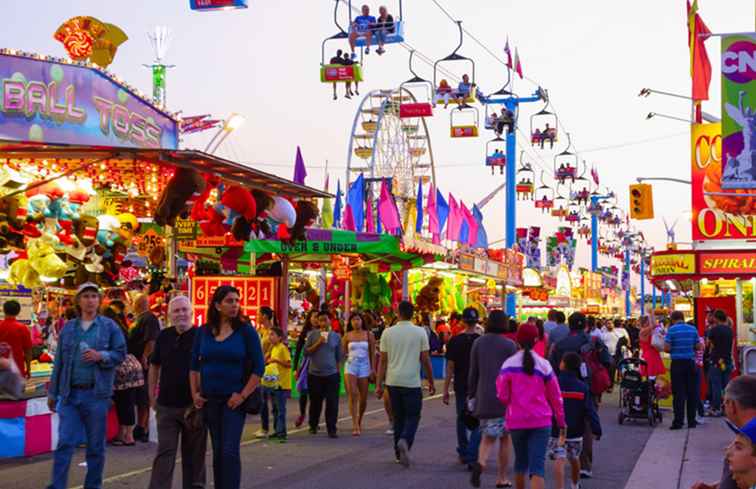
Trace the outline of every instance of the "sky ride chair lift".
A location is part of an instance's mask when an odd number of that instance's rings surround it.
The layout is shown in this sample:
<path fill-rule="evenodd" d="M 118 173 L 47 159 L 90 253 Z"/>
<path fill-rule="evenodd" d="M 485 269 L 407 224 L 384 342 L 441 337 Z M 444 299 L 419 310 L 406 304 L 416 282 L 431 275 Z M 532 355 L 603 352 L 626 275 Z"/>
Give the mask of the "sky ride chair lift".
<path fill-rule="evenodd" d="M 506 141 L 500 137 L 496 137 L 495 139 L 491 140 L 486 143 L 486 166 L 491 167 L 491 174 L 494 175 L 496 166 L 500 169 L 500 174 L 504 175 L 504 169 L 506 165 Z"/>
<path fill-rule="evenodd" d="M 349 35 L 338 22 L 338 8 L 340 0 L 336 0 L 334 11 L 334 22 L 339 30 L 337 33 L 325 39 L 321 46 L 321 56 L 320 79 L 322 83 L 336 84 L 337 83 L 358 83 L 363 81 L 363 75 L 361 63 L 355 61 L 351 64 L 332 64 L 327 62 L 326 51 L 326 46 L 330 41 L 347 40 L 348 42 Z"/>
<path fill-rule="evenodd" d="M 371 46 L 379 46 L 378 36 L 382 36 L 382 44 L 397 44 L 405 42 L 404 29 L 403 1 L 398 0 L 399 13 L 398 17 L 394 16 L 394 24 L 385 29 L 378 26 L 373 27 L 368 30 L 371 32 Z M 355 46 L 362 48 L 367 47 L 367 39 L 365 33 L 356 35 Z M 348 0 L 349 20 L 349 35 L 353 32 L 354 26 L 352 1 Z M 380 17 L 375 16 L 377 20 Z"/>
<path fill-rule="evenodd" d="M 450 103 L 460 105 L 458 106 L 468 105 L 476 102 L 476 91 L 475 62 L 471 59 L 458 54 L 458 50 L 463 46 L 463 36 L 462 21 L 456 21 L 459 31 L 459 43 L 454 51 L 449 55 L 439 60 L 434 63 L 434 75 L 433 84 L 435 92 L 434 101 L 434 105 L 443 100 L 445 107 Z M 470 63 L 472 76 L 470 79 L 467 74 L 463 75 L 462 90 L 461 91 L 459 85 L 456 90 L 449 85 L 446 79 L 441 78 L 440 67 L 444 64 L 448 64 L 454 62 L 459 62 Z M 465 82 L 465 77 L 467 77 L 466 85 L 463 85 Z"/>
<path fill-rule="evenodd" d="M 543 109 L 532 115 L 530 119 L 531 143 L 534 146 L 538 146 L 543 150 L 547 141 L 550 143 L 550 149 L 553 149 L 554 145 L 558 139 L 558 119 L 556 114 L 549 110 L 550 102 L 547 91 L 540 87 L 537 92 L 546 103 Z"/>
<path fill-rule="evenodd" d="M 413 77 L 400 85 L 400 105 L 399 116 L 403 119 L 409 118 L 428 117 L 433 116 L 433 110 L 432 105 L 434 88 L 433 83 L 418 76 L 413 68 L 412 61 L 415 50 L 410 51 L 409 65 L 409 69 Z M 422 96 L 419 98 L 415 96 L 415 91 L 422 91 Z M 406 92 L 409 103 L 405 102 L 404 92 Z"/>

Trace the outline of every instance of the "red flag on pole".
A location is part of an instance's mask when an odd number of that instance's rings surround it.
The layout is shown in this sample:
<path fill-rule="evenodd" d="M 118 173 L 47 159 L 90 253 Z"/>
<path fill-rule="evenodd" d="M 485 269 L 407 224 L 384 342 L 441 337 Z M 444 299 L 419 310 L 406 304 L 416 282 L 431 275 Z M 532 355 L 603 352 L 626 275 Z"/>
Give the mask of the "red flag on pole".
<path fill-rule="evenodd" d="M 711 32 L 698 14 L 698 1 L 694 0 L 692 6 L 687 0 L 688 24 L 688 41 L 690 52 L 690 65 L 692 81 L 692 97 L 694 101 L 709 100 L 709 94 L 708 93 L 712 75 L 712 67 L 705 46 L 705 41 L 710 36 Z"/>
<path fill-rule="evenodd" d="M 514 60 L 515 66 L 515 70 L 521 79 L 523 79 L 523 75 L 522 68 L 517 48 L 515 50 L 515 56 Z"/>
<path fill-rule="evenodd" d="M 511 50 L 509 45 L 509 41 L 508 36 L 506 42 L 504 49 L 504 51 L 507 56 L 507 67 L 510 69 L 514 68 L 513 67 Z"/>

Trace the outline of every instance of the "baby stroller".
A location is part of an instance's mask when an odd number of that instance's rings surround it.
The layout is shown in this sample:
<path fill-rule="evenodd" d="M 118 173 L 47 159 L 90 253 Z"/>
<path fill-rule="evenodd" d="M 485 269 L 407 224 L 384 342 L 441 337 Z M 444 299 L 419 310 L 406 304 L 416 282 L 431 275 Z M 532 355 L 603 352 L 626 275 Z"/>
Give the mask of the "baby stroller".
<path fill-rule="evenodd" d="M 648 420 L 650 427 L 663 420 L 656 393 L 655 382 L 642 375 L 640 367 L 647 365 L 644 360 L 637 358 L 627 358 L 620 361 L 617 366 L 621 379 L 620 383 L 618 424 L 623 424 L 626 419 L 641 419 Z"/>

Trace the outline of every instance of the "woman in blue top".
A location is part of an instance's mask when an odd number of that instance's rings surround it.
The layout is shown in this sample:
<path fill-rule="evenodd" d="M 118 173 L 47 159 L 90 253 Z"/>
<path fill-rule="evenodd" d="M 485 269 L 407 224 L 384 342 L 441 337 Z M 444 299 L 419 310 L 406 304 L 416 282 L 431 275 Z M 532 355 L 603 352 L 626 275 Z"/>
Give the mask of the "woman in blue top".
<path fill-rule="evenodd" d="M 216 288 L 208 309 L 208 322 L 199 330 L 194 342 L 190 377 L 191 389 L 195 407 L 203 409 L 205 420 L 210 432 L 213 449 L 213 468 L 215 487 L 219 489 L 239 489 L 241 475 L 240 446 L 245 418 L 244 402 L 258 387 L 264 368 L 264 359 L 260 340 L 255 330 L 240 315 L 240 295 L 237 289 L 227 284 Z"/>

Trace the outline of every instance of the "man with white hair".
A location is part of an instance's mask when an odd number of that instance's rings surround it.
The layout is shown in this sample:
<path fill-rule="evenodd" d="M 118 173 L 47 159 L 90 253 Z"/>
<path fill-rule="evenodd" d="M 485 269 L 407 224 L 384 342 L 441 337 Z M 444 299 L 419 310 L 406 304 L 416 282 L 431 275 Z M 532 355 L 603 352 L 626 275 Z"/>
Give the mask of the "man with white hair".
<path fill-rule="evenodd" d="M 205 455 L 206 451 L 207 431 L 200 412 L 193 407 L 189 379 L 192 351 L 196 330 L 192 324 L 193 313 L 190 301 L 186 296 L 180 295 L 173 298 L 168 304 L 168 318 L 170 326 L 159 333 L 151 356 L 148 380 L 148 388 L 150 404 L 157 412 L 158 447 L 151 476 L 149 489 L 160 489 L 173 487 L 172 483 L 178 444 L 181 437 L 182 457 L 182 485 L 183 489 L 204 488 L 206 483 Z"/>

